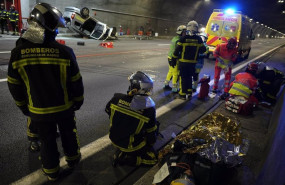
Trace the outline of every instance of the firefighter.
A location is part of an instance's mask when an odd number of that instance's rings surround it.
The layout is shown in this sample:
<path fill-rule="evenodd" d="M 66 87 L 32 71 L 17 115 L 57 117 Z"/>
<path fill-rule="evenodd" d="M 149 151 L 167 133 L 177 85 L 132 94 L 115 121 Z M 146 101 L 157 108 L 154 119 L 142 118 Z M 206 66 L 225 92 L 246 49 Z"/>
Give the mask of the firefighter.
<path fill-rule="evenodd" d="M 1 33 L 4 34 L 4 29 L 6 29 L 8 35 L 9 32 L 7 24 L 8 13 L 6 9 L 5 10 L 5 6 L 2 2 L 1 4 L 0 13 L 0 19 Z"/>
<path fill-rule="evenodd" d="M 235 80 L 231 83 L 231 87 L 229 91 L 229 94 L 232 95 L 242 96 L 246 98 L 247 99 L 249 99 L 251 95 L 255 94 L 255 91 L 258 85 L 258 81 L 255 76 L 258 69 L 258 65 L 254 62 L 252 62 L 248 64 L 246 69 L 245 72 L 238 73 L 235 77 Z M 222 97 L 225 98 L 227 97 Z"/>
<path fill-rule="evenodd" d="M 281 86 L 285 83 L 285 77 L 284 73 L 283 73 L 277 69 L 266 65 L 266 64 L 262 62 L 258 62 L 258 66 L 259 66 L 257 73 L 257 77 L 259 84 L 258 92 L 256 93 L 258 94 L 257 96 L 259 100 L 263 100 L 273 104 L 277 103 L 276 102 L 276 97 L 279 91 Z"/>
<path fill-rule="evenodd" d="M 13 3 L 10 8 L 10 9 L 9 13 L 8 11 L 9 19 L 12 29 L 13 33 L 12 35 L 14 35 L 18 34 L 18 24 L 19 16 L 18 12 L 15 8 L 15 6 Z"/>
<path fill-rule="evenodd" d="M 53 181 L 58 178 L 60 169 L 59 162 L 59 154 L 56 141 L 57 125 L 60 132 L 65 158 L 69 167 L 73 168 L 80 160 L 81 156 L 78 141 L 75 117 L 75 111 L 80 109 L 84 99 L 83 97 L 84 89 L 81 76 L 75 55 L 72 49 L 64 45 L 59 44 L 55 39 L 58 27 L 65 27 L 65 22 L 61 12 L 56 8 L 46 3 L 38 3 L 33 9 L 30 14 L 29 21 L 29 28 L 21 38 L 22 42 L 15 48 L 11 52 L 11 56 L 8 68 L 8 86 L 16 104 L 25 115 L 30 117 L 32 121 L 37 127 L 41 143 L 40 155 L 42 164 L 42 170 L 49 180 Z"/>
<path fill-rule="evenodd" d="M 200 35 L 206 48 L 206 51 L 202 54 L 199 55 L 199 58 L 195 66 L 195 72 L 193 78 L 193 83 L 192 88 L 193 92 L 196 92 L 197 87 L 199 80 L 199 74 L 204 65 L 204 58 L 208 55 L 209 51 L 209 48 L 206 43 L 208 39 L 208 37 L 206 33 L 201 33 Z"/>
<path fill-rule="evenodd" d="M 177 93 L 179 88 L 178 89 L 179 75 L 178 66 L 178 62 L 175 63 L 177 64 L 173 67 L 170 65 L 169 66 L 169 70 L 167 74 L 166 79 L 164 83 L 164 89 L 171 89 L 171 87 L 169 85 L 169 84 L 172 78 L 172 92 Z M 186 26 L 184 25 L 180 25 L 177 29 L 176 33 L 177 35 L 172 38 L 169 52 L 168 53 L 168 60 L 169 64 L 170 64 L 172 59 L 172 55 L 176 47 L 177 41 L 182 37 L 180 36 L 185 36 L 186 32 Z"/>
<path fill-rule="evenodd" d="M 158 161 L 152 145 L 156 142 L 156 138 L 158 129 L 156 118 L 156 114 L 155 103 L 150 97 L 153 87 L 153 80 L 147 75 L 140 71 L 138 71 L 129 77 L 130 84 L 128 94 L 115 93 L 111 100 L 107 104 L 105 110 L 110 119 L 110 124 L 109 137 L 113 145 L 117 150 L 114 155 L 113 161 L 113 165 L 115 168 L 117 164 L 122 165 L 126 164 L 131 166 L 148 165 L 152 166 Z"/>
<path fill-rule="evenodd" d="M 181 80 L 181 88 L 179 92 L 179 97 L 180 99 L 185 100 L 192 97 L 192 79 L 195 72 L 195 66 L 197 62 L 199 55 L 205 52 L 206 50 L 205 46 L 201 37 L 197 35 L 198 31 L 198 23 L 195 21 L 191 21 L 187 24 L 187 28 L 188 34 L 180 38 L 177 43 L 177 46 L 174 52 L 172 57 L 171 64 L 173 66 L 175 66 L 177 62 L 177 58 L 179 63 L 179 68 Z"/>
<path fill-rule="evenodd" d="M 226 97 L 229 95 L 228 92 L 230 88 L 230 83 L 232 70 L 233 62 L 236 60 L 237 56 L 237 50 L 236 45 L 237 47 L 237 42 L 235 38 L 230 38 L 227 43 L 218 44 L 213 54 L 216 59 L 215 65 L 214 84 L 212 92 L 217 94 L 218 90 L 218 84 L 220 77 L 221 70 L 223 70 L 225 75 L 224 89 L 224 93 L 225 94 L 221 95 Z"/>

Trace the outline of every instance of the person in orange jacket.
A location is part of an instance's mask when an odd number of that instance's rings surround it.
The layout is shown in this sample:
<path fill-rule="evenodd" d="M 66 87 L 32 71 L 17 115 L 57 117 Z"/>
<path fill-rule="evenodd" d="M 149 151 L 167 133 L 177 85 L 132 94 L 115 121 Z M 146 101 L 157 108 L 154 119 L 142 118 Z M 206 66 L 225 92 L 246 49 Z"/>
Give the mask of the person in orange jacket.
<path fill-rule="evenodd" d="M 254 62 L 252 62 L 248 64 L 245 72 L 238 73 L 235 77 L 235 80 L 231 83 L 229 93 L 231 95 L 236 95 L 246 97 L 244 98 L 249 99 L 251 95 L 253 95 L 254 94 L 256 89 L 258 86 L 258 81 L 256 77 L 256 73 L 258 69 L 258 65 Z"/>
<path fill-rule="evenodd" d="M 224 91 L 224 95 L 227 96 L 229 95 L 228 92 L 230 88 L 230 83 L 232 70 L 233 62 L 236 60 L 237 56 L 237 42 L 236 38 L 230 38 L 227 43 L 218 44 L 213 54 L 216 59 L 215 68 L 214 80 L 214 84 L 212 92 L 217 93 L 218 89 L 218 84 L 220 77 L 221 70 L 223 69 L 225 76 L 225 81 L 224 86 L 225 84 Z"/>

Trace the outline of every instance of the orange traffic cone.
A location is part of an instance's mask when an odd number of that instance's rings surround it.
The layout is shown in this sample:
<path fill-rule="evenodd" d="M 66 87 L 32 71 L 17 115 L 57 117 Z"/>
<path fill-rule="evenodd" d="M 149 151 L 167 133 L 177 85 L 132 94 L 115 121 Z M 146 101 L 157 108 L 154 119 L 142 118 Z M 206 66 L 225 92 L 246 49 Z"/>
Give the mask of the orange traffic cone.
<path fill-rule="evenodd" d="M 100 43 L 100 46 L 107 48 L 113 48 L 113 42 L 104 42 Z"/>

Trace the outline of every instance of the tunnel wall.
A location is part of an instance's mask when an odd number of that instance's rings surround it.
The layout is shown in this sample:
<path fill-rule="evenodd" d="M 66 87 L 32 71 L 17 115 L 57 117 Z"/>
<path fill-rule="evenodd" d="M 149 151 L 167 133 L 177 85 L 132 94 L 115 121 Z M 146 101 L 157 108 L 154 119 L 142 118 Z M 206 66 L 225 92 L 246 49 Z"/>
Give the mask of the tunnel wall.
<path fill-rule="evenodd" d="M 142 0 L 138 1 L 126 0 L 85 0 L 77 1 L 63 0 L 59 1 L 53 0 L 29 0 L 30 10 L 36 3 L 45 2 L 53 5 L 60 9 L 63 13 L 65 7 L 72 6 L 80 8 L 87 7 L 90 9 L 90 16 L 94 16 L 95 11 L 96 13 L 95 18 L 105 23 L 110 27 L 116 27 L 118 32 L 122 27 L 123 34 L 129 33 L 130 35 L 137 34 L 138 31 L 143 28 L 144 32 L 151 31 L 162 36 L 167 36 L 175 34 L 175 31 L 178 26 L 182 24 L 187 24 L 190 20 L 195 20 L 199 23 L 200 27 L 205 27 L 213 9 L 220 9 L 224 4 L 215 3 L 210 1 L 196 0 Z M 274 38 L 282 35 L 279 33 L 254 22 L 252 24 L 254 33 L 257 38 Z"/>

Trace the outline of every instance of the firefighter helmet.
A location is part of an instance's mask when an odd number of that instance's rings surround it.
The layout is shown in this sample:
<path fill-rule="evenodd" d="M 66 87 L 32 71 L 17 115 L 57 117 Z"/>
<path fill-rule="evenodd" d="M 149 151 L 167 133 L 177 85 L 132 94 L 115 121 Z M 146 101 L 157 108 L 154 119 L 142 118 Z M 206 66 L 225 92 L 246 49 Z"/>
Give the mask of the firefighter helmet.
<path fill-rule="evenodd" d="M 5 5 L 2 3 L 1 4 L 1 7 L 3 10 Z"/>
<path fill-rule="evenodd" d="M 246 72 L 250 72 L 252 74 L 256 74 L 256 73 L 258 70 L 258 64 L 254 62 L 249 62 L 251 63 L 248 63 L 246 70 Z"/>
<path fill-rule="evenodd" d="M 46 29 L 52 32 L 57 31 L 55 30 L 59 27 L 65 27 L 65 21 L 63 17 L 61 12 L 55 7 L 53 7 L 49 4 L 45 3 L 38 3 L 33 9 L 30 14 L 30 20 L 34 21 L 38 23 Z"/>
<path fill-rule="evenodd" d="M 179 35 L 180 35 L 184 32 L 182 31 L 186 31 L 186 26 L 184 25 L 180 25 L 177 29 L 176 33 Z"/>
<path fill-rule="evenodd" d="M 263 62 L 257 62 L 258 68 L 257 73 L 256 71 L 257 74 L 261 73 L 264 69 L 265 67 L 266 69 L 266 64 Z"/>
<path fill-rule="evenodd" d="M 228 39 L 227 46 L 227 48 L 232 49 L 233 49 L 237 46 L 237 42 L 236 38 L 232 37 L 233 38 Z"/>
<path fill-rule="evenodd" d="M 187 26 L 187 30 L 191 33 L 189 34 L 193 34 L 192 35 L 197 33 L 198 31 L 198 23 L 196 21 L 192 20 L 193 21 L 188 22 Z"/>
<path fill-rule="evenodd" d="M 135 89 L 136 89 L 136 93 L 135 91 L 134 94 L 143 95 L 151 95 L 151 94 L 153 87 L 153 80 L 146 74 L 140 71 L 138 71 L 134 73 L 128 78 L 130 82 L 130 85 L 129 90 L 132 91 Z"/>
<path fill-rule="evenodd" d="M 13 10 L 15 9 L 15 5 L 13 4 L 9 7 Z"/>

